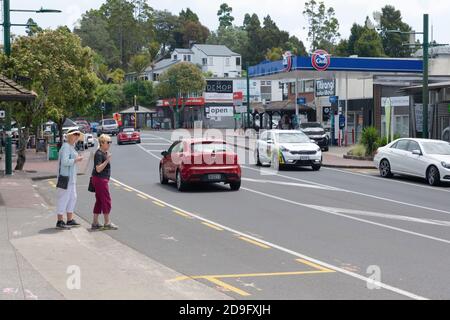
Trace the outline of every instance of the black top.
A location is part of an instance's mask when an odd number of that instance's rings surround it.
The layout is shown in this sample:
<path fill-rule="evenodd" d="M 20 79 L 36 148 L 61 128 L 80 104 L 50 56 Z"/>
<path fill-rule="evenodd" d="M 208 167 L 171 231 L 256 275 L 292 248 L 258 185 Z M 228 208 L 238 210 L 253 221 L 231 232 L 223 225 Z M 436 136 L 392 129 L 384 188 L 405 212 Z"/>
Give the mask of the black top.
<path fill-rule="evenodd" d="M 102 172 L 98 173 L 96 169 L 97 166 L 102 164 L 103 163 L 107 160 L 107 158 L 106 154 L 99 149 L 98 149 L 95 154 L 94 161 L 94 166 L 93 170 L 92 175 L 97 177 L 110 179 L 111 173 L 111 167 L 110 163 L 108 163 Z"/>

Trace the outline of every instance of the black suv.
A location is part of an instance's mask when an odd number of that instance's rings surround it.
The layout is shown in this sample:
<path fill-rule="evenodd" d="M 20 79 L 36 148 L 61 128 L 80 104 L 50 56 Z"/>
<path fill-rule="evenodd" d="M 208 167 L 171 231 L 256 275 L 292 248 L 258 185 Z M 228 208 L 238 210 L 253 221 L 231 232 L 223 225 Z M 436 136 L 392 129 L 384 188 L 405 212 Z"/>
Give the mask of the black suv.
<path fill-rule="evenodd" d="M 329 151 L 329 138 L 325 131 L 325 130 L 321 124 L 316 122 L 312 122 L 308 123 L 304 123 L 300 124 L 300 128 L 309 138 L 313 140 L 321 147 L 322 151 Z"/>

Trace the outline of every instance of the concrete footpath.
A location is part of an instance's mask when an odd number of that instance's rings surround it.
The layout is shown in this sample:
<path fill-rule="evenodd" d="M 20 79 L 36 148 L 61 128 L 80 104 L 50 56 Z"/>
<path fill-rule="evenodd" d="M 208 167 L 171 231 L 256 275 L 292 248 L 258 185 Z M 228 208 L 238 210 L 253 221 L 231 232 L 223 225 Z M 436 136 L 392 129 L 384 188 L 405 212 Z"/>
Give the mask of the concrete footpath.
<path fill-rule="evenodd" d="M 30 299 L 34 300 L 63 299 L 86 299 L 90 300 L 115 299 L 207 299 L 224 300 L 232 299 L 223 293 L 194 280 L 188 280 L 184 282 L 174 282 L 168 281 L 183 275 L 164 266 L 115 240 L 104 232 L 90 232 L 89 223 L 77 218 L 82 223 L 82 227 L 68 231 L 59 231 L 54 228 L 56 220 L 52 201 L 46 201 L 40 193 L 38 184 L 43 182 L 33 182 L 26 173 L 17 174 L 12 177 L 0 177 L 0 299 Z"/>

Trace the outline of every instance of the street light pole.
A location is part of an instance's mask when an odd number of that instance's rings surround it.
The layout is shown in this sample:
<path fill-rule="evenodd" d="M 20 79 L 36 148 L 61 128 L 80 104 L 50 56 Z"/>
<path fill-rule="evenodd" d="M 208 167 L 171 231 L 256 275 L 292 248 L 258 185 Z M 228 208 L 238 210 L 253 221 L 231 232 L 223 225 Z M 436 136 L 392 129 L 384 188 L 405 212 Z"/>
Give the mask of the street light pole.
<path fill-rule="evenodd" d="M 12 175 L 12 148 L 11 125 L 11 106 L 8 104 L 5 117 L 6 124 L 5 125 L 6 136 L 5 157 L 5 175 Z M 4 39 L 4 52 L 7 57 L 9 57 L 11 53 L 11 42 L 10 31 L 11 27 L 10 14 L 10 0 L 3 0 L 3 17 Z"/>
<path fill-rule="evenodd" d="M 250 85 L 249 68 L 249 64 L 247 61 L 246 66 L 247 71 L 246 73 L 247 91 L 247 128 L 250 128 L 250 114 L 251 110 L 250 105 Z"/>
<path fill-rule="evenodd" d="M 429 83 L 429 15 L 424 13 L 423 20 L 423 25 L 424 23 L 423 30 L 423 100 L 423 131 L 422 138 L 429 139 L 428 120 L 429 93 L 428 81 Z"/>

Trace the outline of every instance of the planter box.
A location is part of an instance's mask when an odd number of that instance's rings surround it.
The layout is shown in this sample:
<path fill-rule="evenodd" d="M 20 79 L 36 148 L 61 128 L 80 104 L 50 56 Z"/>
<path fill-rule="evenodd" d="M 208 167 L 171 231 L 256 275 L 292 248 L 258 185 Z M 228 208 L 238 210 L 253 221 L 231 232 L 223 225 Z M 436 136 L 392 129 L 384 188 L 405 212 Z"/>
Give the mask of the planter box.
<path fill-rule="evenodd" d="M 375 159 L 372 157 L 362 157 L 358 156 L 344 155 L 344 159 L 358 160 L 361 161 L 372 161 Z"/>

